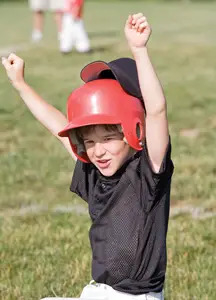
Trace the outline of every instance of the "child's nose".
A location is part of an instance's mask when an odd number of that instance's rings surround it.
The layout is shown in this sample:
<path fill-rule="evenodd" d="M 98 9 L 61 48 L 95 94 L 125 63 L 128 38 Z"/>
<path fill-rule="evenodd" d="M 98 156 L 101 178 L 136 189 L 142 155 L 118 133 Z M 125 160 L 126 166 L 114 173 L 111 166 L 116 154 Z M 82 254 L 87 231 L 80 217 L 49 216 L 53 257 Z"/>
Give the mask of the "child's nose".
<path fill-rule="evenodd" d="M 103 156 L 105 152 L 105 148 L 103 147 L 102 143 L 95 143 L 95 147 L 94 150 L 95 156 L 99 157 Z"/>

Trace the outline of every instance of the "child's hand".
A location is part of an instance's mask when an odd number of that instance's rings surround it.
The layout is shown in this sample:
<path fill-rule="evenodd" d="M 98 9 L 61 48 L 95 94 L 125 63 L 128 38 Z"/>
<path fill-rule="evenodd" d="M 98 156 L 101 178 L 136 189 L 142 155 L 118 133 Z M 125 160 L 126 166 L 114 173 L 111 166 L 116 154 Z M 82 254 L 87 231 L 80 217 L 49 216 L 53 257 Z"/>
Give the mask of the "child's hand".
<path fill-rule="evenodd" d="M 19 57 L 12 53 L 11 53 L 8 58 L 2 57 L 2 63 L 5 68 L 8 77 L 14 87 L 15 87 L 18 91 L 24 82 L 24 61 Z"/>
<path fill-rule="evenodd" d="M 135 50 L 146 47 L 146 45 L 150 36 L 151 32 L 151 28 L 148 23 L 146 18 L 142 13 L 138 13 L 138 14 L 129 15 L 125 25 L 125 30 L 124 28 L 126 38 L 127 38 L 128 43 L 132 51 Z"/>

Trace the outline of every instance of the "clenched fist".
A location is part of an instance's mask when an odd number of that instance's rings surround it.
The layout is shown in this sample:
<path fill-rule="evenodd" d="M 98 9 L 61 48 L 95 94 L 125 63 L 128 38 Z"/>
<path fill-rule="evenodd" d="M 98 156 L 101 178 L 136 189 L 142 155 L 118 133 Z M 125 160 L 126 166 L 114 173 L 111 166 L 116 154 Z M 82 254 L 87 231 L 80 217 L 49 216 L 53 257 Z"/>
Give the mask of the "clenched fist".
<path fill-rule="evenodd" d="M 146 17 L 141 13 L 136 13 L 138 14 L 129 15 L 124 28 L 126 38 L 130 47 L 132 51 L 145 47 L 151 34 L 151 28 L 148 22 Z"/>
<path fill-rule="evenodd" d="M 18 90 L 19 90 L 22 85 L 25 81 L 24 80 L 24 63 L 23 59 L 22 59 L 13 53 L 12 53 L 7 57 L 9 58 L 2 57 L 2 63 L 6 71 L 8 77 L 14 87 Z"/>

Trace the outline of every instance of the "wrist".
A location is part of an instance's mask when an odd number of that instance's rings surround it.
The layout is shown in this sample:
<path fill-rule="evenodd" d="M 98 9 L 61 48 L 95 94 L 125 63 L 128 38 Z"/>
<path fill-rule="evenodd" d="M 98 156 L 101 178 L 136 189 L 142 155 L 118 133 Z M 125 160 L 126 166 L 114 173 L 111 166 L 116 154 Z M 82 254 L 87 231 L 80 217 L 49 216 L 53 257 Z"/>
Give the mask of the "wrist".
<path fill-rule="evenodd" d="M 140 56 L 148 54 L 148 51 L 147 46 L 142 46 L 144 47 L 131 47 L 131 51 L 135 59 L 140 57 Z"/>
<path fill-rule="evenodd" d="M 16 81 L 12 82 L 12 84 L 16 90 L 20 93 L 24 90 L 26 89 L 27 85 L 25 81 L 23 80 L 21 81 Z"/>

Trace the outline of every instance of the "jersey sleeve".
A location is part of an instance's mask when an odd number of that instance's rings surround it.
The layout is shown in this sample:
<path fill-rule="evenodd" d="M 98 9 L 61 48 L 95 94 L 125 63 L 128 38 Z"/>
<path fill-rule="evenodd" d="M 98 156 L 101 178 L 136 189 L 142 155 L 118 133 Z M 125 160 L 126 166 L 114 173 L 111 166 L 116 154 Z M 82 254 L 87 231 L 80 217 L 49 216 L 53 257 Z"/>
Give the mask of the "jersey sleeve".
<path fill-rule="evenodd" d="M 70 187 L 70 191 L 73 192 L 83 199 L 84 201 L 88 202 L 89 189 L 88 180 L 89 169 L 89 165 L 78 160 L 77 160 L 74 171 L 71 184 Z"/>
<path fill-rule="evenodd" d="M 171 143 L 169 138 L 169 142 L 163 159 L 161 165 L 160 169 L 158 173 L 154 172 L 150 160 L 146 143 L 144 145 L 141 156 L 140 165 L 140 173 L 142 185 L 142 193 L 145 194 L 145 202 L 147 198 L 148 204 L 150 203 L 154 204 L 159 201 L 162 197 L 164 193 L 169 187 L 174 168 L 173 163 L 171 159 Z"/>

